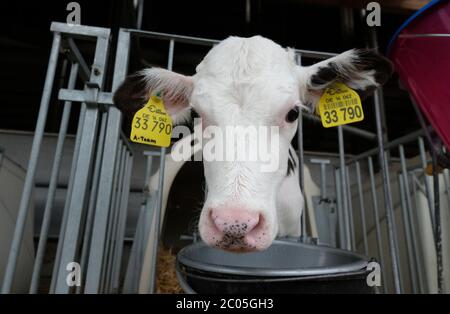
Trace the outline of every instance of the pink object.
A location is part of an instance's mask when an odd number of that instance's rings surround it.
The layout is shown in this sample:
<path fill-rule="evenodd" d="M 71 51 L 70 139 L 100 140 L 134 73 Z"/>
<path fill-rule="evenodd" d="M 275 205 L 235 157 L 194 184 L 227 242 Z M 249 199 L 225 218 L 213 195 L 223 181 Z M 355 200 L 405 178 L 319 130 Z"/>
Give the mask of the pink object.
<path fill-rule="evenodd" d="M 204 225 L 204 239 L 207 244 L 227 250 L 234 251 L 247 252 L 264 249 L 270 244 L 271 240 L 267 231 L 267 226 L 262 215 L 256 211 L 251 211 L 240 208 L 222 208 L 218 209 L 212 209 L 208 218 Z"/>
<path fill-rule="evenodd" d="M 450 150 L 450 1 L 433 1 L 417 12 L 405 22 L 392 38 L 388 50 L 388 57 L 392 60 L 401 80 L 445 144 Z"/>

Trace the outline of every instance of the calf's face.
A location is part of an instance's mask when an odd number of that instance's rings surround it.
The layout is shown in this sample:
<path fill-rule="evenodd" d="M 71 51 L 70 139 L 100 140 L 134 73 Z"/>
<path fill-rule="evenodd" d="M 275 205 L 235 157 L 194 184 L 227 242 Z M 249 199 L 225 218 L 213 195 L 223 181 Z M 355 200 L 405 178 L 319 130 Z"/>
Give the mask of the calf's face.
<path fill-rule="evenodd" d="M 114 99 L 116 106 L 130 116 L 144 105 L 153 92 L 162 92 L 166 109 L 176 122 L 190 115 L 190 110 L 194 109 L 201 117 L 205 137 L 203 141 L 204 153 L 217 154 L 216 158 L 205 158 L 204 164 L 207 193 L 199 223 L 200 235 L 207 244 L 231 251 L 247 251 L 262 250 L 268 247 L 276 237 L 278 228 L 277 211 L 277 200 L 278 188 L 286 175 L 295 175 L 288 168 L 290 142 L 295 135 L 299 110 L 305 108 L 312 111 L 326 87 L 333 82 L 342 82 L 365 96 L 387 80 L 392 71 L 391 62 L 369 50 L 351 50 L 311 66 L 302 67 L 295 64 L 293 51 L 283 48 L 272 41 L 259 36 L 248 38 L 230 37 L 212 48 L 191 77 L 158 68 L 145 69 L 127 78 L 115 93 Z"/>

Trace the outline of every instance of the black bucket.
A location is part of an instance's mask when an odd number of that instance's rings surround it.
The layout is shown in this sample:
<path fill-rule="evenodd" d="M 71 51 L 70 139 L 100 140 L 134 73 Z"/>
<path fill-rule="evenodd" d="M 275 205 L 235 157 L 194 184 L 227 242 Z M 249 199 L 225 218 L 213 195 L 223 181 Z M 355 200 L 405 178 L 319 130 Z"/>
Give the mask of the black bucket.
<path fill-rule="evenodd" d="M 188 293 L 215 294 L 231 294 L 240 293 L 244 294 L 267 293 L 375 293 L 376 289 L 367 285 L 366 280 L 368 273 L 367 266 L 369 259 L 361 255 L 348 251 L 327 247 L 307 244 L 291 241 L 280 241 L 276 240 L 266 251 L 250 253 L 231 253 L 208 246 L 202 242 L 197 242 L 182 249 L 177 256 L 177 275 L 183 290 Z"/>

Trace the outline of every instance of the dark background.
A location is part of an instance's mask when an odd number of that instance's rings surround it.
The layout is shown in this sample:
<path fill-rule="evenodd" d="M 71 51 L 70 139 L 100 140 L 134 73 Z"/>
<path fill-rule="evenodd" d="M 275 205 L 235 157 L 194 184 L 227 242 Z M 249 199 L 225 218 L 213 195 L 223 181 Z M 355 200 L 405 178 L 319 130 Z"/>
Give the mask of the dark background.
<path fill-rule="evenodd" d="M 157 1 L 145 0 L 142 29 L 216 39 L 223 39 L 230 35 L 247 36 L 259 34 L 269 38 L 284 46 L 330 52 L 339 52 L 356 47 L 366 47 L 368 28 L 361 11 L 369 1 L 320 1 L 280 0 L 250 0 L 250 20 L 246 19 L 246 2 L 237 0 L 225 1 Z M 0 103 L 0 129 L 34 131 L 50 51 L 52 36 L 49 29 L 51 21 L 66 22 L 66 6 L 69 1 L 0 1 Z M 120 27 L 136 28 L 136 14 L 132 1 L 91 1 L 79 1 L 81 8 L 81 24 L 112 28 L 112 52 L 117 38 L 117 32 Z M 389 138 L 393 139 L 419 128 L 406 92 L 399 90 L 396 75 L 384 88 L 386 122 Z M 131 55 L 130 72 L 148 65 L 166 65 L 167 45 L 156 41 L 142 39 L 133 43 L 134 48 Z M 398 27 L 415 11 L 410 8 L 397 7 L 392 0 L 388 6 L 380 0 L 382 11 L 382 26 L 377 28 L 379 49 L 384 54 L 390 38 Z M 337 131 L 324 129 L 318 122 L 305 121 L 305 150 L 337 152 Z M 176 44 L 174 70 L 191 75 L 208 49 Z M 377 143 L 346 134 L 346 152 L 357 154 L 376 145 Z M 57 132 L 62 109 L 54 99 L 51 103 L 46 132 Z M 375 132 L 372 98 L 364 102 L 365 120 L 353 125 Z M 343 5 L 353 8 L 349 11 L 353 18 L 353 27 L 345 27 Z M 80 48 L 88 59 L 94 47 L 82 44 Z M 75 131 L 76 121 L 71 121 L 70 133 Z"/>

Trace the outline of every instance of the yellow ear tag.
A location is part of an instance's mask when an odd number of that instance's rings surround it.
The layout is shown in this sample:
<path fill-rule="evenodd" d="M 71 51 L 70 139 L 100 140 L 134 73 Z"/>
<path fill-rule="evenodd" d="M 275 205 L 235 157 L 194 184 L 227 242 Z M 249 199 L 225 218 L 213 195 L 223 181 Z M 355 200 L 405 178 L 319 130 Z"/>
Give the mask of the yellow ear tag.
<path fill-rule="evenodd" d="M 171 118 L 165 110 L 162 98 L 156 95 L 152 95 L 147 104 L 134 115 L 132 123 L 130 137 L 131 141 L 138 143 L 162 147 L 168 147 L 170 144 L 173 124 Z"/>
<path fill-rule="evenodd" d="M 321 117 L 322 125 L 326 128 L 361 121 L 365 118 L 364 117 L 361 101 L 359 96 L 355 91 L 344 84 L 340 83 L 335 83 L 326 88 L 319 101 L 318 112 Z"/>

